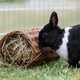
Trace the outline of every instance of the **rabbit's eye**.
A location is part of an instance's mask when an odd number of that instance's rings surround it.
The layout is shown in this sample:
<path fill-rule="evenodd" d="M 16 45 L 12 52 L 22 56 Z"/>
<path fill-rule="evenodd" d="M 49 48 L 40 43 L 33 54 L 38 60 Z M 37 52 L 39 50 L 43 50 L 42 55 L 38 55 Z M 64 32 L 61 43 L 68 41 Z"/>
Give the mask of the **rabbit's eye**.
<path fill-rule="evenodd" d="M 42 35 L 43 37 L 47 37 L 48 34 L 47 33 L 43 33 Z"/>

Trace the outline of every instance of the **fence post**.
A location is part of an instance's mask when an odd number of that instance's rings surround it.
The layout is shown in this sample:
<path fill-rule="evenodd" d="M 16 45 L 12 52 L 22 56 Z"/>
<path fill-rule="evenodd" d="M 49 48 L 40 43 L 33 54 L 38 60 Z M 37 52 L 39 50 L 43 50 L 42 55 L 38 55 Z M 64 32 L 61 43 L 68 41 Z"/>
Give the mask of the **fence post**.
<path fill-rule="evenodd" d="M 79 12 L 80 6 L 80 0 L 76 0 L 76 11 L 75 14 L 76 12 L 75 16 L 76 18 L 75 17 L 76 23 L 76 24 L 80 24 L 80 10 Z"/>

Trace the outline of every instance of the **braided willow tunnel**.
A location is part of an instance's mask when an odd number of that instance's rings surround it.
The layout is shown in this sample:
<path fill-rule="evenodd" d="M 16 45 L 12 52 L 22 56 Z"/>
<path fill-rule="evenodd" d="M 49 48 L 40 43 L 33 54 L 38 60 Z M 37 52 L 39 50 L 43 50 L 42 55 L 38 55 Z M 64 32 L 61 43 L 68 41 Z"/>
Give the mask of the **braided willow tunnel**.
<path fill-rule="evenodd" d="M 0 59 L 4 64 L 5 65 L 10 67 L 11 66 L 19 67 L 20 66 L 25 68 L 27 67 L 36 66 L 44 63 L 45 62 L 43 61 L 48 62 L 55 60 L 59 58 L 59 56 L 54 53 L 49 47 L 40 49 L 38 43 L 38 37 L 39 31 L 43 28 L 41 27 L 39 28 L 31 29 L 18 31 L 14 31 L 7 34 L 0 40 Z"/>

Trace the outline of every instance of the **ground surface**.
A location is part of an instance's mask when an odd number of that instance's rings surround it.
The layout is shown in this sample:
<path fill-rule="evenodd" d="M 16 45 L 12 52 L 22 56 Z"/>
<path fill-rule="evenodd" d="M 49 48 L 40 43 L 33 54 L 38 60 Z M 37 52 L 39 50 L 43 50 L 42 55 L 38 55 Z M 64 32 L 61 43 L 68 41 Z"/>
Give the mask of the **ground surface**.
<path fill-rule="evenodd" d="M 80 69 L 75 69 L 77 68 L 71 69 L 73 68 L 67 68 L 68 64 L 67 66 L 67 62 L 63 61 L 65 60 L 60 59 L 58 60 L 54 62 L 54 61 L 47 64 L 41 65 L 42 66 L 33 67 L 28 69 L 26 68 L 27 69 L 16 68 L 18 69 L 10 67 L 6 67 L 2 64 L 0 62 L 0 80 L 80 80 L 80 73 Z M 73 73 L 75 73 L 77 77 L 73 77 Z M 79 78 L 77 78 L 78 76 Z"/>

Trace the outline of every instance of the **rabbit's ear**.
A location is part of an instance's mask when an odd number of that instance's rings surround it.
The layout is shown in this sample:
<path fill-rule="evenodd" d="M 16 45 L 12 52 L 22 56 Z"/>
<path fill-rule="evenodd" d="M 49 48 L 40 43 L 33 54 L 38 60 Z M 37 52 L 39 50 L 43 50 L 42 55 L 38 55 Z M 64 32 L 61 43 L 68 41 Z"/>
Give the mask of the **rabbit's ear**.
<path fill-rule="evenodd" d="M 58 17 L 56 12 L 52 12 L 52 14 L 51 14 L 49 22 L 51 26 L 57 26 L 58 22 Z"/>

